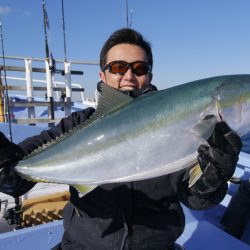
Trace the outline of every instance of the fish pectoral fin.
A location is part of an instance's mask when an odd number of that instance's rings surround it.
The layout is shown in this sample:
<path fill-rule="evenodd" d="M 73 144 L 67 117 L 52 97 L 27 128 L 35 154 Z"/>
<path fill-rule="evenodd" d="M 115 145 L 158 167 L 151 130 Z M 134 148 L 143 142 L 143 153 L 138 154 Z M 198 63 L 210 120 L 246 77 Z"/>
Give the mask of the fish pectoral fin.
<path fill-rule="evenodd" d="M 198 136 L 206 140 L 212 135 L 215 125 L 217 122 L 217 118 L 215 115 L 211 114 L 206 116 L 201 120 L 200 120 L 192 127 L 191 131 L 197 135 Z"/>
<path fill-rule="evenodd" d="M 98 186 L 94 185 L 83 185 L 77 184 L 79 185 L 70 185 L 73 186 L 79 193 L 80 198 L 84 196 L 85 195 L 90 192 Z"/>
<path fill-rule="evenodd" d="M 189 175 L 189 182 L 188 180 L 189 185 L 188 186 L 189 188 L 193 186 L 201 176 L 202 174 L 201 168 L 198 162 L 197 161 L 191 169 L 190 168 Z"/>

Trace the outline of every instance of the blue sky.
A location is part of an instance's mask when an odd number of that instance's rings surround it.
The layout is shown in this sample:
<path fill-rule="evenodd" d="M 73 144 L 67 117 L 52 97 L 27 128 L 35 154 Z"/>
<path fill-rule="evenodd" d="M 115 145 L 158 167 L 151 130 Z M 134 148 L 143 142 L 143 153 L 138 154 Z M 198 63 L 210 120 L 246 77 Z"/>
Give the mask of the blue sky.
<path fill-rule="evenodd" d="M 250 0 L 128 0 L 129 15 L 133 8 L 132 28 L 141 32 L 151 43 L 154 55 L 154 66 L 153 70 L 154 76 L 153 83 L 161 89 L 190 81 L 219 75 L 249 73 L 250 69 Z M 125 0 L 64 0 L 66 32 L 67 56 L 68 60 L 99 61 L 99 53 L 103 43 L 114 30 L 126 26 L 126 15 Z M 2 22 L 4 42 L 5 55 L 36 57 L 45 57 L 44 34 L 42 8 L 42 0 L 0 0 L 0 18 Z M 61 0 L 45 0 L 50 26 L 48 33 L 49 46 L 55 59 L 64 59 L 61 7 Z M 98 79 L 99 66 L 82 66 L 77 68 L 83 70 L 85 75 L 79 80 L 86 90 L 87 95 L 92 96 Z"/>

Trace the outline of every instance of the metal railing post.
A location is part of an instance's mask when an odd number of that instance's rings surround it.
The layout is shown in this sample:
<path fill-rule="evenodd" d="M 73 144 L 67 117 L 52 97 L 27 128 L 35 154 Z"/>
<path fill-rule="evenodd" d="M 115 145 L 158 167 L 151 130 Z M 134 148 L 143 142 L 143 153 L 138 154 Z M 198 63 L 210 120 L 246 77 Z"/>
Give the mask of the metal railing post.
<path fill-rule="evenodd" d="M 25 75 L 26 79 L 27 97 L 27 101 L 30 102 L 34 101 L 33 89 L 32 82 L 32 60 L 30 59 L 24 59 L 25 63 Z M 35 107 L 28 107 L 28 118 L 35 118 Z"/>
<path fill-rule="evenodd" d="M 0 122 L 4 122 L 5 120 L 4 105 L 4 91 L 2 88 L 0 91 Z M 2 80 L 1 69 L 0 72 L 0 86 L 3 87 Z"/>
<path fill-rule="evenodd" d="M 47 86 L 47 93 L 46 91 L 47 97 L 47 101 L 51 102 L 50 103 L 49 112 L 48 111 L 49 117 L 50 119 L 54 120 L 54 106 L 53 91 L 53 87 L 52 72 L 51 72 L 49 59 L 47 58 L 45 61 L 46 76 Z M 51 123 L 50 122 L 49 126 L 53 126 L 55 124 Z"/>
<path fill-rule="evenodd" d="M 71 63 L 67 62 L 64 62 L 65 77 L 66 97 L 65 115 L 66 116 L 70 115 L 71 111 L 71 100 L 72 94 L 71 77 L 71 70 L 70 66 L 71 68 Z"/>

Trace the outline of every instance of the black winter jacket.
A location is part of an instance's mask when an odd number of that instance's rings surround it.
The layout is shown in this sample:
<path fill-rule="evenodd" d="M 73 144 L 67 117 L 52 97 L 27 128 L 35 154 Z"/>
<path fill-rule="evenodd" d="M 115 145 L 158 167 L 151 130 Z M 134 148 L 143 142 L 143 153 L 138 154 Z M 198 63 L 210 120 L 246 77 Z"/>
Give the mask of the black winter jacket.
<path fill-rule="evenodd" d="M 109 184 L 100 186 L 81 198 L 78 197 L 78 192 L 72 187 L 70 187 L 71 198 L 64 210 L 64 214 L 63 218 L 65 231 L 61 245 L 63 249 L 105 249 L 109 250 L 116 249 L 152 249 L 163 250 L 172 249 L 171 246 L 184 230 L 185 221 L 183 212 L 180 202 L 193 209 L 199 210 L 208 208 L 220 202 L 223 198 L 227 190 L 226 184 L 214 193 L 202 195 L 190 192 L 185 181 L 182 181 L 183 173 L 178 172 L 171 174 L 147 180 L 118 184 Z M 86 120 L 94 111 L 91 107 L 84 110 L 75 112 L 68 117 L 63 119 L 60 123 L 51 129 L 44 131 L 39 135 L 29 138 L 19 144 L 25 155 L 31 152 L 39 146 L 53 139 Z M 2 171 L 0 178 L 0 191 L 16 197 L 25 193 L 32 188 L 35 184 L 22 179 L 8 169 Z"/>

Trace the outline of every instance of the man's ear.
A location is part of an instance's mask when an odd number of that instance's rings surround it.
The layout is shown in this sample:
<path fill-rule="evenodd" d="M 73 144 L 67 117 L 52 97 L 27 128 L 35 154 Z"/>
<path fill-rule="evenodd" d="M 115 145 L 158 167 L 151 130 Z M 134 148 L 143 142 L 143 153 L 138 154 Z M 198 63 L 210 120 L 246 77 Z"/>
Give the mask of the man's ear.
<path fill-rule="evenodd" d="M 99 72 L 100 80 L 105 83 L 106 83 L 106 80 L 105 73 L 102 71 Z"/>
<path fill-rule="evenodd" d="M 149 74 L 150 84 L 152 81 L 153 77 L 153 73 L 151 71 Z"/>

